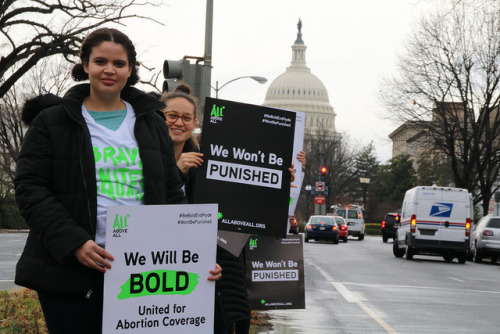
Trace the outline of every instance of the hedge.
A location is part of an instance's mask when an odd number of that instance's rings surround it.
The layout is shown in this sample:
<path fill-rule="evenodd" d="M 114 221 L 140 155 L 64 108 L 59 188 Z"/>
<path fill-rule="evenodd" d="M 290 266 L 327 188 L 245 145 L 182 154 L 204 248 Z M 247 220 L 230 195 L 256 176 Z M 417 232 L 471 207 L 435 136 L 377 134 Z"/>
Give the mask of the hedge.
<path fill-rule="evenodd" d="M 0 228 L 9 229 L 27 229 L 28 227 L 23 217 L 21 216 L 17 206 L 13 202 L 7 201 L 9 202 L 3 202 L 0 206 Z"/>

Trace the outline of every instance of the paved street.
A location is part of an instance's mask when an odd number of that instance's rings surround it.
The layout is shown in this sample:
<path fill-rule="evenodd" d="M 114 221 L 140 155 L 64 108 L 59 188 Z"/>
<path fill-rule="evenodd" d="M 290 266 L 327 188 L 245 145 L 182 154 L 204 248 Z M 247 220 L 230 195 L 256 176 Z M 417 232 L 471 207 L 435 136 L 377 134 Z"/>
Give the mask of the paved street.
<path fill-rule="evenodd" d="M 412 261 L 395 258 L 392 253 L 392 242 L 384 244 L 380 237 L 368 237 L 363 241 L 350 239 L 348 243 L 335 245 L 328 243 L 311 242 L 304 244 L 306 305 L 306 310 L 278 310 L 270 312 L 275 326 L 272 331 L 263 331 L 262 333 L 304 334 L 337 333 L 499 333 L 500 321 L 498 316 L 500 295 L 500 265 L 488 263 L 478 264 L 471 262 L 461 265 L 455 259 L 453 263 L 446 263 L 442 257 L 418 256 Z"/>
<path fill-rule="evenodd" d="M 440 257 L 416 256 L 413 261 L 395 258 L 392 253 L 392 242 L 383 243 L 380 237 L 367 237 L 362 241 L 350 238 L 348 243 L 335 244 L 323 242 L 304 243 L 306 310 L 277 310 L 269 312 L 273 319 L 274 329 L 260 333 L 298 334 L 355 333 L 498 333 L 500 326 L 498 314 L 500 307 L 500 265 L 487 262 L 480 264 L 468 262 L 463 266 L 457 262 L 447 263 Z M 27 233 L 0 233 L 0 290 L 16 287 L 13 282 L 15 265 L 24 246 Z"/>
<path fill-rule="evenodd" d="M 10 233 L 0 233 L 0 290 L 5 290 L 17 287 L 14 283 L 15 266 L 20 256 L 25 244 L 28 233 L 21 232 L 21 233 Z"/>

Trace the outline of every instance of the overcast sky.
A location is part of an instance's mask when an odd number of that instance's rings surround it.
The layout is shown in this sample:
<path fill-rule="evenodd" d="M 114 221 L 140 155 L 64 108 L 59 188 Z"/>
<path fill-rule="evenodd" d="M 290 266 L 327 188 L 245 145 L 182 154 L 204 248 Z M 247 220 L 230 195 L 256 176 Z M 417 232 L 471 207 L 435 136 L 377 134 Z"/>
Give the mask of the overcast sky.
<path fill-rule="evenodd" d="M 380 78 L 395 72 L 397 54 L 403 50 L 402 46 L 415 26 L 415 22 L 422 12 L 425 1 L 409 0 L 214 0 L 213 35 L 212 86 L 219 80 L 219 87 L 230 80 L 241 76 L 254 75 L 266 77 L 268 82 L 262 85 L 250 79 L 242 79 L 231 83 L 219 91 L 219 98 L 254 104 L 263 104 L 269 86 L 274 79 L 285 71 L 290 64 L 292 56 L 291 47 L 297 37 L 297 21 L 302 19 L 302 37 L 307 48 L 306 62 L 312 73 L 322 81 L 328 91 L 330 103 L 336 112 L 336 129 L 361 145 L 374 141 L 380 162 L 384 162 L 391 158 L 392 145 L 387 137 L 399 124 L 382 119 L 383 108 L 378 97 Z M 150 66 L 161 68 L 164 59 L 178 60 L 185 56 L 204 56 L 206 0 L 165 0 L 166 5 L 155 10 L 153 17 L 162 21 L 165 25 L 148 24 L 132 25 L 123 29 L 136 44 L 139 54 L 139 60 Z"/>

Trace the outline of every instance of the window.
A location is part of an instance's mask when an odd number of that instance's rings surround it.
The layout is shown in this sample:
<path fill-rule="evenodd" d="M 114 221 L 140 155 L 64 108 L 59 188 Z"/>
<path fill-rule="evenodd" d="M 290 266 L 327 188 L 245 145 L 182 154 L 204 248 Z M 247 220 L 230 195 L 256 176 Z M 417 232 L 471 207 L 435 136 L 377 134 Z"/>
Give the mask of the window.
<path fill-rule="evenodd" d="M 396 216 L 392 215 L 387 215 L 385 219 L 386 223 L 394 224 L 398 222 L 396 218 Z"/>
<path fill-rule="evenodd" d="M 348 218 L 353 219 L 358 219 L 358 215 L 357 210 L 348 210 Z"/>
<path fill-rule="evenodd" d="M 492 220 L 491 218 L 487 224 L 487 227 L 494 228 L 500 228 L 500 219 L 496 218 L 492 218 Z"/>
<path fill-rule="evenodd" d="M 344 209 L 338 209 L 336 212 L 338 216 L 340 216 L 344 218 L 346 218 L 346 210 Z"/>
<path fill-rule="evenodd" d="M 325 224 L 333 224 L 333 219 L 330 217 L 313 217 L 311 221 L 312 224 L 321 224 L 323 222 Z"/>

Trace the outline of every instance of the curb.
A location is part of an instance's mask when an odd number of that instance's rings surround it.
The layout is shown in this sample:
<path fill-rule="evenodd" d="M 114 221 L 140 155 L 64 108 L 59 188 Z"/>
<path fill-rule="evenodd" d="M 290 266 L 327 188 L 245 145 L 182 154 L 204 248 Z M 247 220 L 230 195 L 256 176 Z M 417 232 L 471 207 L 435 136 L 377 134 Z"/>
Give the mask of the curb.
<path fill-rule="evenodd" d="M 0 233 L 28 233 L 29 231 L 29 229 L 0 229 Z"/>

